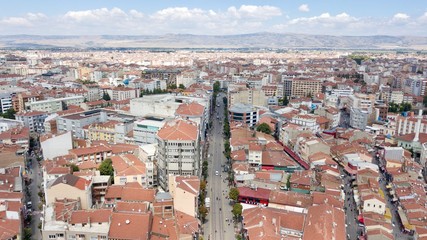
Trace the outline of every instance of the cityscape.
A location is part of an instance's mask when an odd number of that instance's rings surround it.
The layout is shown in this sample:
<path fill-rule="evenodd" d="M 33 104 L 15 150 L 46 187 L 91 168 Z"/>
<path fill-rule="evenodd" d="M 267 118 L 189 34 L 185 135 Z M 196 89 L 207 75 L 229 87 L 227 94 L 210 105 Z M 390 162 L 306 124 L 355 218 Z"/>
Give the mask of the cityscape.
<path fill-rule="evenodd" d="M 0 240 L 318 240 L 416 240 L 427 239 L 427 27 L 427 10 L 398 1 L 361 2 L 373 8 L 388 4 L 388 10 L 365 10 L 355 3 L 319 5 L 316 1 L 294 2 L 256 1 L 250 5 L 240 0 L 231 5 L 224 1 L 206 3 L 190 0 L 179 3 L 164 1 L 146 4 L 129 1 L 77 1 L 63 5 L 47 0 L 46 7 L 18 0 L 4 5 L 0 19 Z"/>

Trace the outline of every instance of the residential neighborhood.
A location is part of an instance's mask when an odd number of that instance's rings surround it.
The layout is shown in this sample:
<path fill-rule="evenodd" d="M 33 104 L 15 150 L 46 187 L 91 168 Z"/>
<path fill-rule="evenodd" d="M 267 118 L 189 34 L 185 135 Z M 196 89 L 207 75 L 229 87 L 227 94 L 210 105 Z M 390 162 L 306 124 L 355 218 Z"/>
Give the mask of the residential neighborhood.
<path fill-rule="evenodd" d="M 60 50 L 0 50 L 0 239 L 148 239 L 152 240 L 169 239 L 191 240 L 198 239 L 269 239 L 352 239 L 427 239 L 427 91 L 427 55 L 417 52 L 328 50 L 274 51 L 198 51 L 176 50 L 168 52 L 143 50 L 122 51 Z"/>

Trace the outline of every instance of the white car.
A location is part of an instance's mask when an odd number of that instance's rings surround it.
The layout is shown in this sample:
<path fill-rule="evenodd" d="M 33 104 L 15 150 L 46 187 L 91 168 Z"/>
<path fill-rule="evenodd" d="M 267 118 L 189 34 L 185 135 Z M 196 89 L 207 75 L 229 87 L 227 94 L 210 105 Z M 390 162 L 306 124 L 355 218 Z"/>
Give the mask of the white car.
<path fill-rule="evenodd" d="M 218 176 L 219 174 L 219 172 L 217 171 L 215 171 L 215 175 Z"/>

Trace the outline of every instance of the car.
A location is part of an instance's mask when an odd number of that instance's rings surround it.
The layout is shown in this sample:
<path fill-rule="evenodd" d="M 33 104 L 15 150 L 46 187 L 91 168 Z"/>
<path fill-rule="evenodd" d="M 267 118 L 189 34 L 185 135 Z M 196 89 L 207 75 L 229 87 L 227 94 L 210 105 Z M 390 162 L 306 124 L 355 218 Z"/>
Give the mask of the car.
<path fill-rule="evenodd" d="M 215 175 L 218 176 L 219 174 L 219 172 L 217 171 L 215 171 Z"/>
<path fill-rule="evenodd" d="M 26 205 L 27 209 L 31 209 L 32 207 L 32 202 L 30 201 L 26 203 L 28 204 Z"/>

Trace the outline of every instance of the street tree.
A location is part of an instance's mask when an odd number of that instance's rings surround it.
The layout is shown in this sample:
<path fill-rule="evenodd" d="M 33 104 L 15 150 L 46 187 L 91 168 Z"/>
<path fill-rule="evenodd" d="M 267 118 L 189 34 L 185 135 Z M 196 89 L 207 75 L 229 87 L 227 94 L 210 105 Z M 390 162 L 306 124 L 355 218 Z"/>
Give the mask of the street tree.
<path fill-rule="evenodd" d="M 235 203 L 233 206 L 232 213 L 233 215 L 236 219 L 240 217 L 242 213 L 243 208 L 241 204 L 239 203 Z"/>
<path fill-rule="evenodd" d="M 208 210 L 204 205 L 200 205 L 202 206 L 199 206 L 199 212 L 202 222 L 203 224 L 205 220 L 208 212 Z"/>
<path fill-rule="evenodd" d="M 220 83 L 221 82 L 217 81 L 213 84 L 213 89 L 214 93 L 216 93 L 220 91 Z"/>
<path fill-rule="evenodd" d="M 236 188 L 231 188 L 229 192 L 229 198 L 235 201 L 237 201 L 239 194 L 239 190 Z"/>

